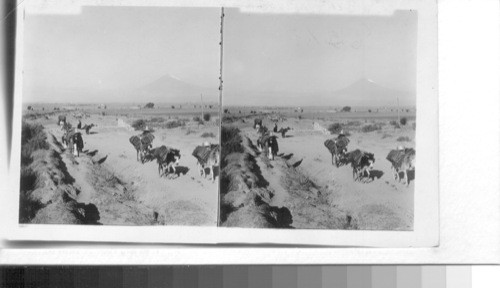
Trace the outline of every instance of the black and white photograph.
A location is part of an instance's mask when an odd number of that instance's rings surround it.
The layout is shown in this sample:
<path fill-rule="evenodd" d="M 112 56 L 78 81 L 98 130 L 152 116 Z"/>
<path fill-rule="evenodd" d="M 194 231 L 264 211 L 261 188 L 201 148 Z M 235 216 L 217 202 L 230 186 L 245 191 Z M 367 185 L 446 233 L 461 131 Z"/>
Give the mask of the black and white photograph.
<path fill-rule="evenodd" d="M 96 6 L 82 6 L 77 13 L 67 14 L 26 12 L 24 23 L 24 41 L 21 146 L 21 158 L 19 223 L 30 224 L 157 225 L 215 226 L 217 222 L 217 200 L 219 172 L 219 114 L 220 8 Z"/>
<path fill-rule="evenodd" d="M 14 240 L 243 245 L 334 245 L 386 247 L 431 246 L 439 242 L 437 54 L 435 3 L 350 4 L 339 0 L 338 5 L 274 2 L 263 5 L 253 2 L 164 2 L 147 1 L 73 2 L 65 5 L 39 0 L 22 5 L 17 17 L 15 102 L 9 187 L 8 236 Z"/>
<path fill-rule="evenodd" d="M 220 225 L 230 227 L 371 230 L 413 230 L 416 164 L 416 129 L 417 31 L 418 11 L 396 10 L 388 15 L 364 16 L 332 15 L 257 14 L 228 9 L 225 14 L 224 52 L 224 86 L 222 132 L 221 205 Z"/>

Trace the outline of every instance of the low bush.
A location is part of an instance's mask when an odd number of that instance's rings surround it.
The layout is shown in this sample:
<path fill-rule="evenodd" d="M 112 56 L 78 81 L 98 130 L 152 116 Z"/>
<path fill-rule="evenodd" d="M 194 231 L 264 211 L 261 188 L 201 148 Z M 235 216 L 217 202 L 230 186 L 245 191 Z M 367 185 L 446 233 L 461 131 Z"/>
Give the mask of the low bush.
<path fill-rule="evenodd" d="M 165 121 L 165 119 L 160 117 L 153 117 L 155 118 L 151 118 L 150 122 L 155 123 L 160 123 Z"/>
<path fill-rule="evenodd" d="M 342 129 L 342 125 L 339 123 L 333 123 L 335 124 L 330 124 L 328 127 L 328 131 L 330 131 L 330 133 L 335 134 L 336 134 L 340 133 Z"/>
<path fill-rule="evenodd" d="M 404 117 L 400 119 L 400 124 L 404 126 L 405 125 L 407 124 L 407 118 Z"/>
<path fill-rule="evenodd" d="M 360 126 L 361 124 L 361 122 L 359 121 L 350 121 L 345 125 L 350 126 Z"/>
<path fill-rule="evenodd" d="M 142 119 L 138 119 L 133 122 L 131 126 L 136 130 L 141 130 L 145 129 L 146 125 L 146 121 Z"/>
<path fill-rule="evenodd" d="M 351 107 L 349 106 L 344 106 L 341 111 L 342 112 L 351 112 Z"/>
<path fill-rule="evenodd" d="M 398 121 L 393 120 L 391 122 L 390 120 L 390 125 L 391 125 L 395 128 L 400 128 L 400 124 L 398 123 L 396 122 Z"/>
<path fill-rule="evenodd" d="M 383 134 L 382 139 L 384 139 L 392 137 L 392 135 L 385 133 L 387 134 Z"/>
<path fill-rule="evenodd" d="M 203 120 L 207 122 L 210 121 L 211 117 L 212 116 L 208 113 L 204 113 L 203 116 Z"/>
<path fill-rule="evenodd" d="M 361 130 L 366 133 L 375 131 L 380 130 L 381 130 L 381 126 L 379 125 L 374 124 L 371 124 L 363 126 Z"/>
<path fill-rule="evenodd" d="M 179 120 L 173 120 L 175 121 L 171 121 L 166 123 L 165 124 L 161 126 L 168 129 L 171 129 L 183 126 L 186 124 L 183 121 Z"/>
<path fill-rule="evenodd" d="M 408 137 L 406 136 L 405 136 L 401 136 L 397 138 L 397 141 L 400 142 L 408 142 L 412 140 Z"/>
<path fill-rule="evenodd" d="M 211 132 L 205 132 L 200 136 L 203 138 L 215 138 L 215 134 L 214 134 Z"/>

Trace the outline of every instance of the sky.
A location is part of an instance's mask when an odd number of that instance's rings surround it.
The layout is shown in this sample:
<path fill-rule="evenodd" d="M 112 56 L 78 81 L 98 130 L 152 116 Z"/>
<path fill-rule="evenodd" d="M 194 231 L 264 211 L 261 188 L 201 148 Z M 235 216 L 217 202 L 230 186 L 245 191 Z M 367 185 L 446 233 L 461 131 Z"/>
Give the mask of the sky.
<path fill-rule="evenodd" d="M 166 75 L 172 79 L 208 89 L 217 95 L 219 71 L 220 12 L 217 8 L 117 7 L 84 7 L 81 14 L 65 15 L 26 14 L 24 33 L 24 102 L 115 102 L 141 100 L 120 95 L 145 86 Z M 224 105 L 281 105 L 296 101 L 315 106 L 329 93 L 342 89 L 362 79 L 369 79 L 381 87 L 404 92 L 401 97 L 414 97 L 416 81 L 417 12 L 398 11 L 389 16 L 306 15 L 242 13 L 236 8 L 226 8 L 224 26 Z M 367 105 L 377 105 L 368 100 Z"/>
<path fill-rule="evenodd" d="M 281 14 L 245 14 L 236 9 L 228 9 L 225 14 L 224 53 L 225 84 L 224 103 L 228 105 L 248 104 L 258 98 L 260 103 L 268 105 L 282 105 L 290 99 L 287 95 L 296 94 L 308 97 L 307 101 L 302 98 L 301 105 L 305 103 L 320 104 L 314 102 L 316 95 L 323 94 L 342 89 L 361 79 L 368 79 L 385 88 L 406 92 L 410 95 L 415 93 L 416 80 L 417 18 L 416 12 L 398 11 L 390 16 L 299 15 Z M 377 105 L 368 100 L 367 105 Z"/>
<path fill-rule="evenodd" d="M 218 93 L 219 70 L 220 8 L 171 8 L 149 7 L 84 7 L 79 15 L 56 15 L 30 14 L 26 15 L 24 34 L 24 102 L 49 102 L 65 100 L 69 102 L 76 101 L 83 101 L 86 93 L 92 94 L 101 91 L 129 90 L 142 87 L 165 75 L 197 86 L 213 88 Z M 121 101 L 112 93 L 99 93 L 104 97 L 103 101 L 112 102 Z M 56 96 L 64 92 L 66 96 Z"/>

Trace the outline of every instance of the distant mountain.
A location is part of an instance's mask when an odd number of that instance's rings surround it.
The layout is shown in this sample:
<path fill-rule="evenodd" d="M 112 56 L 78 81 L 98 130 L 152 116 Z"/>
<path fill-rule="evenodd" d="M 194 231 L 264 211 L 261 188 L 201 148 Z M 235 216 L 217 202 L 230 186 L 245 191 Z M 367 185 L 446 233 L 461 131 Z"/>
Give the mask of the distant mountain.
<path fill-rule="evenodd" d="M 196 102 L 200 101 L 200 94 L 204 95 L 204 101 L 218 101 L 217 90 L 198 86 L 183 81 L 171 75 L 167 74 L 148 84 L 140 88 L 136 91 L 145 101 L 160 102 L 169 102 L 173 103 L 178 102 Z"/>
<path fill-rule="evenodd" d="M 391 89 L 382 86 L 369 79 L 363 78 L 342 89 L 335 91 L 328 98 L 335 101 L 342 105 L 363 106 L 393 106 L 397 105 L 397 99 L 399 98 L 400 105 L 415 105 L 415 96 L 408 92 Z"/>

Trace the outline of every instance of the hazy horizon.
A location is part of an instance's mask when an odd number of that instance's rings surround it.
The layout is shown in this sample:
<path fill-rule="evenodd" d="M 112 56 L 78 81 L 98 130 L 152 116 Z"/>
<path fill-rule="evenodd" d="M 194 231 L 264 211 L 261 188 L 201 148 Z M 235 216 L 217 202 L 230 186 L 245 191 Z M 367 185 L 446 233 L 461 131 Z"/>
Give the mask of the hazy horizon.
<path fill-rule="evenodd" d="M 27 14 L 25 22 L 23 103 L 108 103 L 119 102 L 136 103 L 149 102 L 182 103 L 197 102 L 202 93 L 205 102 L 218 101 L 219 70 L 220 8 L 150 7 L 84 7 L 79 15 L 65 15 Z M 302 15 L 243 13 L 233 7 L 225 10 L 224 37 L 224 76 L 223 105 L 281 106 L 285 103 L 294 106 L 314 106 L 320 103 L 331 106 L 396 106 L 397 98 L 401 105 L 411 106 L 416 104 L 416 43 L 417 11 L 398 11 L 389 16 Z"/>
<path fill-rule="evenodd" d="M 120 100 L 129 102 L 134 100 L 134 94 L 144 87 L 163 77 L 167 76 L 179 83 L 189 83 L 192 87 L 207 91 L 207 98 L 218 99 L 220 8 L 132 7 L 83 7 L 80 15 L 65 15 L 26 14 L 24 27 L 24 91 L 23 100 L 27 102 L 60 102 L 69 98 L 79 101 L 98 101 L 103 102 Z M 170 95 L 165 93 L 166 102 Z"/>
<path fill-rule="evenodd" d="M 384 88 L 390 95 L 394 94 L 394 106 L 398 95 L 400 101 L 411 105 L 415 104 L 416 81 L 417 11 L 395 11 L 394 15 L 384 16 L 303 15 L 242 13 L 236 9 L 229 9 L 225 12 L 224 57 L 224 105 L 251 104 L 257 102 L 272 106 L 278 102 L 291 102 L 295 105 L 303 105 L 313 102 L 329 104 L 336 100 L 340 101 L 339 105 L 352 105 L 358 102 L 377 105 L 377 101 L 389 102 L 388 97 L 383 97 Z M 373 101 L 365 95 L 352 95 L 361 99 L 351 101 L 350 97 L 337 97 L 334 93 L 360 81 L 372 82 L 374 87 L 355 87 L 351 94 L 361 94 L 366 90 L 381 90 Z"/>

